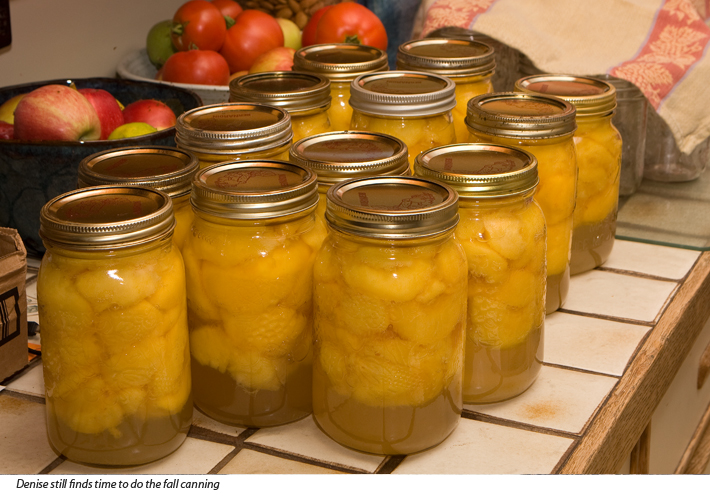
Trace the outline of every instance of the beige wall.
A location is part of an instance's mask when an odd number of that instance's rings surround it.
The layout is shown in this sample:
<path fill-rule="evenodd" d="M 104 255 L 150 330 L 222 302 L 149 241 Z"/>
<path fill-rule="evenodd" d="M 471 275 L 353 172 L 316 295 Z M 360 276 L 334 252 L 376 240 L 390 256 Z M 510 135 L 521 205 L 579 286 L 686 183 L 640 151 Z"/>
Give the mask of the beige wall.
<path fill-rule="evenodd" d="M 0 50 L 0 87 L 17 84 L 59 78 L 73 78 L 99 76 L 112 77 L 119 62 L 125 55 L 144 47 L 148 31 L 157 22 L 171 18 L 177 9 L 185 0 L 10 0 L 11 25 L 13 41 L 11 46 Z"/>

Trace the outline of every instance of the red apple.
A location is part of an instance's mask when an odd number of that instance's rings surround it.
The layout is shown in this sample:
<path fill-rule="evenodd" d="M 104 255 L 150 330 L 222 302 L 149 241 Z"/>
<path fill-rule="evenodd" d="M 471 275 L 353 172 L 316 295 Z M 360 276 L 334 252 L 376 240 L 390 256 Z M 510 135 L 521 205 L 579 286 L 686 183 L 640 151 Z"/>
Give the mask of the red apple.
<path fill-rule="evenodd" d="M 277 47 L 266 52 L 259 56 L 249 70 L 249 74 L 254 73 L 278 71 L 291 71 L 293 64 L 293 60 L 295 52 L 294 48 L 284 47 Z"/>
<path fill-rule="evenodd" d="M 106 140 L 113 130 L 124 123 L 123 114 L 119 105 L 115 98 L 108 92 L 102 89 L 85 88 L 78 90 L 83 96 L 87 98 L 97 112 L 101 125 L 101 131 L 100 140 Z"/>
<path fill-rule="evenodd" d="M 14 113 L 15 121 L 15 139 L 24 140 L 94 140 L 99 139 L 101 132 L 101 126 L 98 115 L 89 101 L 77 91 L 67 86 L 59 85 L 45 85 L 34 90 L 26 95 L 19 103 Z"/>
<path fill-rule="evenodd" d="M 14 138 L 14 125 L 0 120 L 0 140 L 10 140 Z"/>
<path fill-rule="evenodd" d="M 159 101 L 152 99 L 145 99 L 137 101 L 125 106 L 123 111 L 124 123 L 140 122 L 147 123 L 160 130 L 174 126 L 176 122 L 176 116 L 170 107 Z"/>

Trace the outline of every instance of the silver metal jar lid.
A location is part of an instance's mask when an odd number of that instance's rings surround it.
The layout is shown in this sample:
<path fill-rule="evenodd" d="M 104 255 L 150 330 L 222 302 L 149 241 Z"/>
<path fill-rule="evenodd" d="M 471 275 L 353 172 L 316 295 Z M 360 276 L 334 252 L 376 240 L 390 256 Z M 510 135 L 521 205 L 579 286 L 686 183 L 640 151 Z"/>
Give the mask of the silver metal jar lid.
<path fill-rule="evenodd" d="M 576 130 L 575 109 L 573 105 L 559 98 L 548 96 L 508 92 L 479 95 L 468 101 L 466 123 L 470 130 L 496 136 L 529 139 L 551 138 L 571 134 Z"/>
<path fill-rule="evenodd" d="M 221 218 L 237 220 L 262 220 L 298 214 L 315 208 L 318 202 L 316 175 L 308 169 L 284 161 L 270 160 L 245 160 L 215 164 L 199 171 L 194 178 L 191 199 L 192 206 L 198 212 Z"/>
<path fill-rule="evenodd" d="M 341 182 L 331 187 L 327 193 L 326 219 L 332 228 L 348 234 L 374 239 L 412 239 L 435 236 L 454 229 L 458 222 L 458 195 L 453 189 L 441 183 L 426 179 L 396 176 L 382 176 Z"/>
<path fill-rule="evenodd" d="M 578 117 L 599 116 L 610 115 L 616 107 L 616 91 L 613 85 L 597 78 L 557 74 L 545 74 L 524 77 L 516 81 L 514 91 L 533 94 L 554 96 L 569 102 L 575 106 Z"/>
<path fill-rule="evenodd" d="M 483 198 L 500 197 L 529 192 L 535 188 L 539 182 L 536 157 L 521 148 L 494 144 L 476 143 L 463 143 L 438 147 L 419 154 L 414 163 L 414 172 L 416 176 L 443 182 L 452 187 L 463 198 Z"/>
<path fill-rule="evenodd" d="M 449 77 L 477 76 L 492 73 L 496 66 L 494 49 L 486 44 L 476 41 L 442 38 L 427 38 L 407 42 L 399 46 L 397 57 L 397 70 L 425 71 Z"/>
<path fill-rule="evenodd" d="M 632 82 L 607 74 L 601 75 L 593 75 L 592 77 L 609 83 L 615 87 L 617 103 L 620 101 L 646 99 L 642 91 Z"/>
<path fill-rule="evenodd" d="M 83 187 L 103 185 L 130 185 L 150 187 L 166 193 L 173 198 L 179 197 L 189 193 L 191 189 L 191 181 L 194 174 L 199 168 L 199 160 L 192 154 L 169 146 L 135 146 L 102 151 L 91 155 L 85 158 L 80 162 L 78 172 L 78 187 Z"/>
<path fill-rule="evenodd" d="M 439 114 L 447 112 L 454 108 L 456 103 L 454 82 L 448 78 L 430 73 L 409 71 L 392 71 L 388 72 L 371 73 L 357 77 L 351 84 L 351 91 L 350 104 L 353 110 L 383 116 L 408 117 L 419 117 Z"/>
<path fill-rule="evenodd" d="M 222 103 L 195 108 L 180 115 L 177 120 L 175 142 L 181 148 L 200 154 L 242 152 L 257 152 L 278 147 L 291 141 L 293 135 L 290 116 L 286 110 L 278 107 L 246 102 L 248 103 Z"/>
<path fill-rule="evenodd" d="M 167 194 L 148 187 L 136 186 L 118 186 L 104 185 L 74 190 L 56 197 L 45 204 L 40 213 L 40 237 L 51 245 L 86 251 L 104 251 L 138 246 L 170 236 L 175 226 L 175 221 L 171 199 Z"/>
<path fill-rule="evenodd" d="M 372 72 L 385 71 L 389 69 L 388 61 L 386 52 L 374 47 L 348 43 L 338 43 L 334 44 L 325 44 L 313 45 L 297 50 L 294 56 L 293 70 L 314 73 L 326 77 L 332 81 L 351 81 L 358 76 Z"/>
<path fill-rule="evenodd" d="M 339 131 L 315 135 L 302 139 L 291 146 L 290 153 L 290 162 L 310 169 L 316 173 L 320 185 L 330 185 L 350 179 L 378 175 L 402 175 L 409 171 L 409 167 L 407 146 L 398 138 L 384 134 L 361 131 Z"/>
<path fill-rule="evenodd" d="M 310 111 L 317 109 L 327 109 L 331 103 L 330 80 L 320 75 L 290 71 L 247 74 L 233 80 L 229 83 L 231 103 L 243 101 L 254 102 L 285 108 L 291 114 Z"/>

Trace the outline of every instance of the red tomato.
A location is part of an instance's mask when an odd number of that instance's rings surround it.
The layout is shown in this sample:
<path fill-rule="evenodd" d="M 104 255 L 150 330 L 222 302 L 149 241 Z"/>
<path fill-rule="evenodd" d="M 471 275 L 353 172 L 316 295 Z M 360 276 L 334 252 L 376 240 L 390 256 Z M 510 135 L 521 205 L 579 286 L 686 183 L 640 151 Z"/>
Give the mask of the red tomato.
<path fill-rule="evenodd" d="M 162 80 L 178 83 L 213 85 L 228 85 L 230 74 L 229 67 L 226 61 L 219 53 L 209 50 L 191 50 L 175 53 L 169 58 L 161 69 Z"/>
<path fill-rule="evenodd" d="M 220 11 L 226 22 L 226 29 L 230 28 L 234 23 L 234 21 L 239 14 L 243 11 L 242 7 L 236 2 L 232 0 L 210 0 L 212 4 L 216 6 Z"/>
<path fill-rule="evenodd" d="M 329 5 L 321 8 L 314 13 L 307 24 L 304 28 L 302 32 L 302 46 L 304 47 L 316 44 L 316 35 L 317 31 L 318 23 L 327 10 L 329 10 L 333 5 Z"/>
<path fill-rule="evenodd" d="M 190 0 L 179 8 L 173 18 L 173 24 L 171 38 L 174 47 L 179 51 L 194 49 L 219 51 L 224 41 L 226 33 L 226 26 L 225 21 L 220 11 L 217 7 L 206 0 Z"/>
<path fill-rule="evenodd" d="M 383 24 L 375 14 L 364 6 L 351 2 L 344 2 L 333 6 L 323 15 L 318 23 L 316 38 L 316 43 L 339 43 L 346 42 L 372 46 L 383 50 L 387 50 L 387 35 Z"/>
<path fill-rule="evenodd" d="M 234 25 L 227 32 L 224 44 L 220 52 L 228 62 L 231 73 L 249 69 L 259 55 L 270 50 L 284 45 L 284 37 L 280 26 L 272 16 L 263 12 L 255 10 L 244 10 L 236 19 Z"/>

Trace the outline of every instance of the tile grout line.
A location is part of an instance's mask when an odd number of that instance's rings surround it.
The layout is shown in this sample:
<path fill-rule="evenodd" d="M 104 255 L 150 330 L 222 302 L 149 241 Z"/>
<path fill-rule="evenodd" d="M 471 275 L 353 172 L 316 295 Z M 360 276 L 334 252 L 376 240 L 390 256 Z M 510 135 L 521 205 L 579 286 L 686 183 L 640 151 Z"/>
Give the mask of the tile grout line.
<path fill-rule="evenodd" d="M 260 444 L 245 442 L 244 448 L 266 454 L 320 467 L 342 472 L 352 474 L 372 474 L 363 469 L 320 460 L 295 453 L 278 449 Z"/>
<path fill-rule="evenodd" d="M 386 458 L 380 466 L 375 472 L 375 474 L 391 474 L 401 463 L 406 457 L 406 455 L 391 455 Z"/>
<path fill-rule="evenodd" d="M 35 395 L 13 390 L 6 387 L 5 389 L 0 392 L 0 396 L 6 395 L 11 397 L 28 401 L 44 405 L 46 405 L 45 398 Z"/>
<path fill-rule="evenodd" d="M 542 361 L 542 365 L 547 367 L 556 368 L 568 371 L 576 372 L 580 373 L 606 377 L 614 379 L 618 381 L 624 374 L 616 375 L 592 370 L 559 364 L 551 363 Z"/>
<path fill-rule="evenodd" d="M 463 409 L 462 418 L 491 424 L 495 424 L 515 429 L 534 432 L 547 435 L 573 439 L 578 440 L 584 432 L 578 434 L 562 430 L 544 427 L 518 421 L 511 420 L 476 412 L 469 409 Z"/>
<path fill-rule="evenodd" d="M 48 474 L 55 469 L 64 462 L 66 461 L 66 458 L 62 455 L 60 455 L 53 461 L 39 472 L 40 475 Z"/>
<path fill-rule="evenodd" d="M 642 326 L 652 328 L 656 326 L 656 322 L 640 321 L 642 320 L 627 318 L 617 317 L 587 312 L 571 310 L 572 309 L 559 308 L 557 312 L 567 313 L 567 314 L 603 320 L 613 322 L 617 322 L 626 324 Z M 661 310 L 662 312 L 665 307 L 665 303 L 664 306 Z"/>
<path fill-rule="evenodd" d="M 670 278 L 648 274 L 641 272 L 622 269 L 611 268 L 602 266 L 594 269 L 595 270 L 610 273 L 632 277 L 644 278 L 645 279 L 657 281 L 675 283 L 682 283 L 685 276 L 679 279 Z"/>

